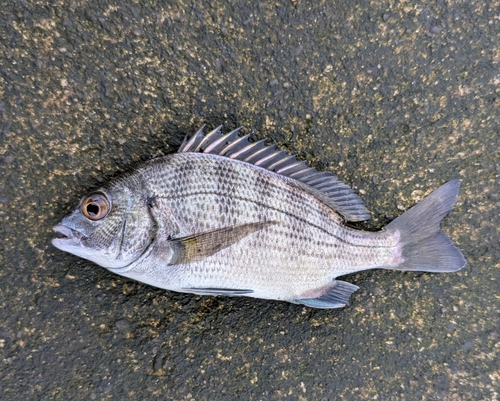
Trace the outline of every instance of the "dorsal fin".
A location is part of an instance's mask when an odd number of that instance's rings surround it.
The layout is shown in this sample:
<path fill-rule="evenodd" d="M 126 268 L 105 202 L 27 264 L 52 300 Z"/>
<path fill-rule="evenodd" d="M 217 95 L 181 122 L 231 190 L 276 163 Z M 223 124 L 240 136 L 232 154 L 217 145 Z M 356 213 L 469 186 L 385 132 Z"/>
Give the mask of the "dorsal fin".
<path fill-rule="evenodd" d="M 240 127 L 224 135 L 221 131 L 222 125 L 205 135 L 202 126 L 192 137 L 186 136 L 178 152 L 200 152 L 214 154 L 243 161 L 293 179 L 297 181 L 297 186 L 315 196 L 340 214 L 349 222 L 370 220 L 370 216 L 362 201 L 353 190 L 330 172 L 319 172 L 314 168 L 307 166 L 306 162 L 298 160 L 295 155 L 290 156 L 284 151 L 276 150 L 274 145 L 268 146 L 264 145 L 265 139 L 251 143 L 248 139 L 250 135 L 238 136 Z"/>

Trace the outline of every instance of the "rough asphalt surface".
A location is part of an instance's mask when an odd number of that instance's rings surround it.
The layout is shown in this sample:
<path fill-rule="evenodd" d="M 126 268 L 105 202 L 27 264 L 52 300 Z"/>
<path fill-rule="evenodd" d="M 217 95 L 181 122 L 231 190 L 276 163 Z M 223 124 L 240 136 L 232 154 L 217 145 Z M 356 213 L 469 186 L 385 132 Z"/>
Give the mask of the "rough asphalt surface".
<path fill-rule="evenodd" d="M 0 309 L 0 386 L 3 400 L 376 400 L 498 400 L 500 396 L 500 228 L 500 2 L 483 0 L 438 2 L 345 0 L 312 2 L 288 1 L 254 3 L 245 1 L 112 1 L 3 1 L 0 25 Z M 467 257 L 468 265 L 460 273 L 444 275 L 372 271 L 344 278 L 361 287 L 344 310 L 316 310 L 286 303 L 247 299 L 200 297 L 160 290 L 111 274 L 104 269 L 51 247 L 51 227 L 90 189 L 143 161 L 175 150 L 184 135 L 205 123 L 211 128 L 224 123 L 226 131 L 239 125 L 297 155 L 317 168 L 334 172 L 359 192 L 374 218 L 361 227 L 377 230 L 447 180 L 460 177 L 462 185 L 457 207 L 442 225 Z"/>

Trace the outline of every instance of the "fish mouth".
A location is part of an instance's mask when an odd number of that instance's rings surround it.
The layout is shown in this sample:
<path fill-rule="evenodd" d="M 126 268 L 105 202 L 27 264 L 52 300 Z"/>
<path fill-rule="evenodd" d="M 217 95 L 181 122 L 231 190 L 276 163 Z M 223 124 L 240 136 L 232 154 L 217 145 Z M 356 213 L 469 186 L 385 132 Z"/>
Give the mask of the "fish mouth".
<path fill-rule="evenodd" d="M 56 233 L 56 238 L 52 238 L 52 244 L 57 248 L 63 250 L 67 250 L 69 247 L 77 245 L 81 242 L 81 238 L 85 236 L 81 233 L 68 227 L 61 224 L 58 224 L 53 227 L 53 231 Z"/>

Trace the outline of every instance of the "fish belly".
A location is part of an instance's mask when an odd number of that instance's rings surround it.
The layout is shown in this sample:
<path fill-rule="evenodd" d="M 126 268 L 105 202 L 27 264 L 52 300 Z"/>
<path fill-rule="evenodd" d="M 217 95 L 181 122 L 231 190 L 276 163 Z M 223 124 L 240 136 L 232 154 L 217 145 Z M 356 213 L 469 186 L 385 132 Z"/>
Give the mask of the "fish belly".
<path fill-rule="evenodd" d="M 252 292 L 244 295 L 258 298 L 282 300 L 291 300 L 299 298 L 309 292 L 329 285 L 336 277 L 353 272 L 379 267 L 386 267 L 395 262 L 395 249 L 390 243 L 393 238 L 382 233 L 365 233 L 354 232 L 344 227 L 337 227 L 336 236 L 306 225 L 291 227 L 278 223 L 258 232 L 250 235 L 232 246 L 196 262 L 168 266 L 168 254 L 159 250 L 123 275 L 155 286 L 179 292 L 203 292 L 199 289 L 223 289 L 248 290 Z"/>
<path fill-rule="evenodd" d="M 295 186 L 293 180 L 254 166 L 220 157 L 198 158 L 191 154 L 182 154 L 170 161 L 170 169 L 164 169 L 156 165 L 144 172 L 155 200 L 155 218 L 160 226 L 158 248 L 146 258 L 122 274 L 161 288 L 186 292 L 194 288 L 220 288 L 253 290 L 248 296 L 271 299 L 293 299 L 308 291 L 327 285 L 338 276 L 362 270 L 389 265 L 393 262 L 397 240 L 392 233 L 374 233 L 350 229 L 342 224 L 343 220 L 336 212 L 312 195 Z M 168 265 L 171 255 L 166 238 L 181 237 L 256 222 L 272 222 L 265 228 L 206 258 L 190 263 Z"/>

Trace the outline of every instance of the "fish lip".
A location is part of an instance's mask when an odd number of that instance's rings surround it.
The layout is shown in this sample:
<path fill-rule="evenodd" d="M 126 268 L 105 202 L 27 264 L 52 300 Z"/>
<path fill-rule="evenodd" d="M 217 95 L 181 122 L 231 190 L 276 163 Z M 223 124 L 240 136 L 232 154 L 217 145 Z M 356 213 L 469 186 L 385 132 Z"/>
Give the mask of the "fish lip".
<path fill-rule="evenodd" d="M 52 239 L 52 244 L 56 247 L 60 249 L 69 245 L 74 245 L 79 244 L 84 236 L 82 233 L 72 229 L 62 224 L 57 224 L 52 228 L 54 232 L 58 235 L 57 237 Z"/>

